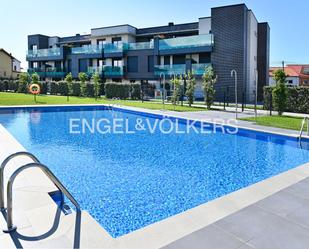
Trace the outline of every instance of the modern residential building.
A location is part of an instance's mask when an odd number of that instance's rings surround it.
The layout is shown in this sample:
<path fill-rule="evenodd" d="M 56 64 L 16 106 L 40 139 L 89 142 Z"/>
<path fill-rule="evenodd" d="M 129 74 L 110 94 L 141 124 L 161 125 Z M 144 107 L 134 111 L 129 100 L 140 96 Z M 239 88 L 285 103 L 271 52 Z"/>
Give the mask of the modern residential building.
<path fill-rule="evenodd" d="M 21 62 L 14 57 L 13 57 L 11 53 L 9 53 L 3 49 L 1 47 L 0 49 L 0 78 L 9 78 L 14 79 L 18 78 L 19 75 L 21 71 L 21 65 L 20 67 Z"/>
<path fill-rule="evenodd" d="M 292 86 L 309 86 L 309 65 L 303 65 L 299 64 L 297 65 L 288 65 L 283 68 L 285 72 L 288 77 L 287 78 L 286 84 Z M 276 83 L 274 79 L 273 75 L 276 70 L 282 69 L 282 67 L 270 67 L 269 72 L 269 85 L 273 87 Z"/>
<path fill-rule="evenodd" d="M 47 36 L 39 34 L 28 36 L 28 45 L 27 60 L 29 64 L 29 72 L 37 72 L 44 79 L 60 80 L 70 71 L 76 79 L 79 72 L 85 72 L 90 75 L 94 72 L 99 72 L 103 80 L 111 80 L 121 82 L 131 82 L 138 81 L 156 84 L 158 89 L 164 74 L 167 81 L 176 75 L 182 75 L 190 71 L 197 77 L 196 98 L 203 98 L 201 83 L 205 66 L 212 65 L 218 77 L 218 81 L 216 85 L 217 99 L 222 99 L 225 94 L 232 101 L 234 97 L 234 80 L 231 76 L 231 70 L 236 69 L 238 76 L 238 94 L 245 94 L 247 100 L 254 99 L 254 94 L 256 87 L 256 71 L 258 71 L 258 90 L 261 95 L 263 87 L 268 83 L 269 51 L 269 39 L 270 29 L 268 23 L 259 23 L 251 10 L 244 4 L 235 5 L 212 8 L 210 17 L 202 17 L 196 22 L 180 24 L 169 23 L 168 25 L 148 28 L 137 28 L 127 24 L 118 26 L 95 28 L 91 29 L 90 34 L 84 35 L 77 34 L 69 37 Z"/>

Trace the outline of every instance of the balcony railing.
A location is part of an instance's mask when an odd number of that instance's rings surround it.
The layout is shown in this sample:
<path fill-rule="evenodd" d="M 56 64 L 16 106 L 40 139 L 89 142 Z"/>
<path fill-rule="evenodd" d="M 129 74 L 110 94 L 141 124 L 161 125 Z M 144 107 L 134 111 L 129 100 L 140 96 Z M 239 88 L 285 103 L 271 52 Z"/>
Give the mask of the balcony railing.
<path fill-rule="evenodd" d="M 103 50 L 102 46 L 96 45 L 84 45 L 86 46 L 78 47 L 73 47 L 71 50 L 72 54 L 95 54 L 102 53 L 103 51 Z"/>
<path fill-rule="evenodd" d="M 104 44 L 104 53 L 119 53 L 123 52 L 124 49 L 126 45 L 122 44 L 124 43 L 117 44 L 111 43 L 106 43 L 108 44 Z"/>
<path fill-rule="evenodd" d="M 49 68 L 29 68 L 28 71 L 29 74 L 37 73 L 40 77 L 57 78 L 64 78 L 67 73 L 64 69 L 60 69 L 52 67 L 47 67 Z"/>
<path fill-rule="evenodd" d="M 184 64 L 181 64 L 177 65 L 163 65 L 155 66 L 155 75 L 159 76 L 161 73 L 165 73 L 163 74 L 171 76 L 174 75 L 181 75 L 186 73 L 186 65 Z"/>
<path fill-rule="evenodd" d="M 42 57 L 59 56 L 61 55 L 61 51 L 60 48 L 50 48 L 48 49 L 31 50 L 28 50 L 27 53 L 27 57 L 29 58 Z"/>
<path fill-rule="evenodd" d="M 159 49 L 162 50 L 178 49 L 187 48 L 191 48 L 205 46 L 213 46 L 213 36 L 212 34 L 209 34 L 205 35 L 200 35 L 194 36 L 180 37 L 168 39 L 164 39 L 159 41 Z"/>
<path fill-rule="evenodd" d="M 211 66 L 211 63 L 201 63 L 197 64 L 192 64 L 192 74 L 197 75 L 203 75 L 205 71 L 205 69 L 209 66 Z"/>
<path fill-rule="evenodd" d="M 127 49 L 130 50 L 136 50 L 149 49 L 153 49 L 154 47 L 154 43 L 152 42 L 139 42 L 137 43 L 128 43 L 127 45 Z"/>
<path fill-rule="evenodd" d="M 124 73 L 123 67 L 121 66 L 105 66 L 104 65 L 103 70 L 105 77 L 122 76 Z"/>
<path fill-rule="evenodd" d="M 99 73 L 101 75 L 103 72 L 103 67 L 88 67 L 87 73 L 89 74 L 87 75 L 93 75 L 95 73 Z"/>

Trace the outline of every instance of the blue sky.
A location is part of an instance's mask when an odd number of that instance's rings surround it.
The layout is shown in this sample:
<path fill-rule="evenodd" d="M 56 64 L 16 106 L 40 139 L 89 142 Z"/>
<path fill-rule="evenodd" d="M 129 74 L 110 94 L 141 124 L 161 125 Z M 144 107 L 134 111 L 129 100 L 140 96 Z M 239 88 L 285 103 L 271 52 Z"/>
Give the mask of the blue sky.
<path fill-rule="evenodd" d="M 77 34 L 89 33 L 91 28 L 128 23 L 137 27 L 164 25 L 171 21 L 175 23 L 192 22 L 197 21 L 199 17 L 210 16 L 210 7 L 241 3 L 246 3 L 254 12 L 259 21 L 268 21 L 271 28 L 271 57 L 270 61 L 273 66 L 283 60 L 289 63 L 309 63 L 309 50 L 308 46 L 309 34 L 306 30 L 308 25 L 308 14 L 309 4 L 308 0 L 283 1 L 259 0 L 238 1 L 234 0 L 155 0 L 151 1 L 131 0 L 117 0 L 113 1 L 99 0 L 60 0 L 54 0 L 49 2 L 36 0 L 19 1 L 15 0 L 0 0 L 1 11 L 0 20 L 0 46 L 10 52 L 16 57 L 22 61 L 22 66 L 26 68 L 25 56 L 27 45 L 27 34 L 38 34 L 67 36 Z"/>

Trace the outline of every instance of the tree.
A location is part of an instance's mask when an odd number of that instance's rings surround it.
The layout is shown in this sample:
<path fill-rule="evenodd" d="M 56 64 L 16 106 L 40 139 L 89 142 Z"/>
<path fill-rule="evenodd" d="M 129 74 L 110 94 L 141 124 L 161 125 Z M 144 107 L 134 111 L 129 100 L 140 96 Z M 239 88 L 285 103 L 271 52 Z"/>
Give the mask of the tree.
<path fill-rule="evenodd" d="M 192 103 L 193 105 L 194 99 L 194 95 L 196 83 L 196 81 L 191 72 L 189 72 L 186 76 L 186 81 L 187 85 L 186 86 L 186 90 L 185 95 L 186 95 L 188 99 L 188 103 L 191 108 Z"/>
<path fill-rule="evenodd" d="M 65 78 L 65 82 L 67 83 L 68 90 L 67 101 L 69 101 L 69 96 L 72 96 L 73 94 L 73 80 L 72 73 L 68 73 L 70 74 L 67 74 Z"/>
<path fill-rule="evenodd" d="M 181 77 L 177 77 L 177 76 L 172 80 L 171 81 L 173 84 L 173 94 L 171 99 L 174 106 L 174 110 L 175 109 L 175 105 L 179 102 L 180 91 Z"/>
<path fill-rule="evenodd" d="M 100 77 L 98 73 L 97 72 L 93 74 L 92 79 L 94 86 L 94 92 L 95 98 L 97 101 L 98 96 L 99 98 L 100 90 Z"/>
<path fill-rule="evenodd" d="M 274 78 L 276 82 L 276 85 L 272 91 L 272 95 L 275 109 L 277 110 L 279 115 L 282 115 L 286 108 L 287 100 L 287 93 L 286 80 L 287 76 L 283 70 L 281 69 L 274 72 Z"/>
<path fill-rule="evenodd" d="M 18 90 L 16 90 L 20 93 L 28 93 L 28 88 L 29 78 L 30 78 L 28 73 L 21 73 L 19 76 L 18 86 Z"/>
<path fill-rule="evenodd" d="M 217 77 L 214 73 L 213 67 L 211 66 L 209 66 L 205 68 L 205 71 L 203 75 L 203 82 L 202 84 L 204 92 L 205 103 L 207 107 L 207 109 L 210 109 L 212 104 L 213 104 L 215 95 L 215 91 L 214 86 L 217 81 Z"/>
<path fill-rule="evenodd" d="M 80 72 L 78 75 L 78 77 L 80 81 L 80 96 L 81 96 L 85 97 L 86 95 L 87 89 L 86 82 L 88 78 L 87 74 L 83 72 Z"/>

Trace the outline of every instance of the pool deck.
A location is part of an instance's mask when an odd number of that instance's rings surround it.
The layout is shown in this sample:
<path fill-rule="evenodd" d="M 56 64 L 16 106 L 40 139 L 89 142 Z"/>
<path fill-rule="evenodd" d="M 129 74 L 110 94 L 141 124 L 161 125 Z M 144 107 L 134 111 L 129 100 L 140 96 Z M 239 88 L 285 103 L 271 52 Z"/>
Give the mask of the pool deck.
<path fill-rule="evenodd" d="M 212 249 L 221 248 L 268 248 L 272 249 L 297 248 L 308 248 L 309 240 L 309 164 L 306 164 L 227 195 L 148 226 L 118 238 L 114 239 L 85 211 L 68 215 L 63 215 L 49 196 L 48 193 L 56 189 L 38 169 L 30 169 L 18 178 L 14 187 L 14 221 L 18 227 L 17 232 L 10 235 L 2 232 L 5 227 L 5 219 L 0 214 L 0 248 L 106 248 L 115 249 L 188 248 L 208 248 Z M 229 112 L 212 111 L 183 113 L 168 111 L 141 110 L 145 112 L 212 122 L 225 122 L 236 115 Z M 9 154 L 24 149 L 0 124 L 0 162 Z M 290 135 L 296 137 L 299 132 L 255 125 L 244 121 L 239 121 L 238 125 L 245 128 Z M 26 158 L 21 158 L 8 165 L 7 175 L 19 166 L 30 161 Z M 254 115 L 253 111 L 241 114 L 238 117 Z M 140 108 L 126 107 L 121 108 L 140 111 Z"/>

